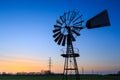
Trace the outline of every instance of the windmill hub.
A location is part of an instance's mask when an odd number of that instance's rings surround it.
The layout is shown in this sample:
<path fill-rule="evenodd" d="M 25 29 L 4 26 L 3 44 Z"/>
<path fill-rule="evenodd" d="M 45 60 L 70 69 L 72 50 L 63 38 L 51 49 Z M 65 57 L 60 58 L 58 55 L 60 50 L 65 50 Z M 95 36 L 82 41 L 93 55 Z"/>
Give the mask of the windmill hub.
<path fill-rule="evenodd" d="M 69 26 L 65 26 L 66 29 L 71 28 Z"/>
<path fill-rule="evenodd" d="M 65 26 L 65 28 L 66 28 L 68 33 L 70 33 L 71 30 L 69 26 Z"/>

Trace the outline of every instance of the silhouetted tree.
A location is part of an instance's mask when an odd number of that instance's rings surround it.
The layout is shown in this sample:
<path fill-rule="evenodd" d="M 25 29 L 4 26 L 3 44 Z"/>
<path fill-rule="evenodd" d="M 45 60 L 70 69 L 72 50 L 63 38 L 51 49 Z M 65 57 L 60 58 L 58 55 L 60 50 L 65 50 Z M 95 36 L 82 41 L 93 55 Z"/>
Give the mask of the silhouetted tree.
<path fill-rule="evenodd" d="M 119 71 L 116 73 L 120 75 L 120 71 Z"/>
<path fill-rule="evenodd" d="M 6 72 L 2 72 L 2 75 L 6 75 L 7 73 Z"/>

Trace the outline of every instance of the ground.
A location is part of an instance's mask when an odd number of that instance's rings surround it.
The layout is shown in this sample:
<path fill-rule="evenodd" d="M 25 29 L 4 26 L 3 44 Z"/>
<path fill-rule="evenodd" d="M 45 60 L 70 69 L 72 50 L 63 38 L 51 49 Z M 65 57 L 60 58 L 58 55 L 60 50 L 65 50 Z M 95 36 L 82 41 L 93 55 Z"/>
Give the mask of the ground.
<path fill-rule="evenodd" d="M 13 75 L 0 75 L 0 80 L 62 80 L 62 76 L 60 75 L 30 75 L 32 76 L 28 75 L 21 75 L 17 76 Z M 101 75 L 81 75 L 80 78 L 80 80 L 120 80 L 120 75 L 103 75 L 105 76 Z M 72 80 L 73 80 L 73 79 L 72 78 Z"/>

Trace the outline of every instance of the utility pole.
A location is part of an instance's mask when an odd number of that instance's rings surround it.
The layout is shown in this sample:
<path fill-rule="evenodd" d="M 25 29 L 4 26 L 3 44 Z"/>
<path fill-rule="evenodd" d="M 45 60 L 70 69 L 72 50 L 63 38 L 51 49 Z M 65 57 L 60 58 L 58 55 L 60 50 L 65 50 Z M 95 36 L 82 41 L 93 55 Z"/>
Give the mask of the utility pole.
<path fill-rule="evenodd" d="M 82 66 L 82 74 L 84 74 L 84 68 Z"/>
<path fill-rule="evenodd" d="M 51 57 L 49 57 L 49 72 L 51 75 Z"/>

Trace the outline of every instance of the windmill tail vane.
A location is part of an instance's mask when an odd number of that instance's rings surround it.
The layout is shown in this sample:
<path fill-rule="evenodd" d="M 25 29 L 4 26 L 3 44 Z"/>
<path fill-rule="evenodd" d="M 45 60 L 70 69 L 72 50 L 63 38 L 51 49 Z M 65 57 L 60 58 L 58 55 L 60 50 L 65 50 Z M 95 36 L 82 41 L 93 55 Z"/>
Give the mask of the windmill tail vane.
<path fill-rule="evenodd" d="M 109 11 L 105 10 L 103 11 L 92 18 L 87 21 L 86 26 L 88 29 L 97 28 L 106 26 L 110 26 L 110 21 L 108 16 L 108 12 Z"/>

